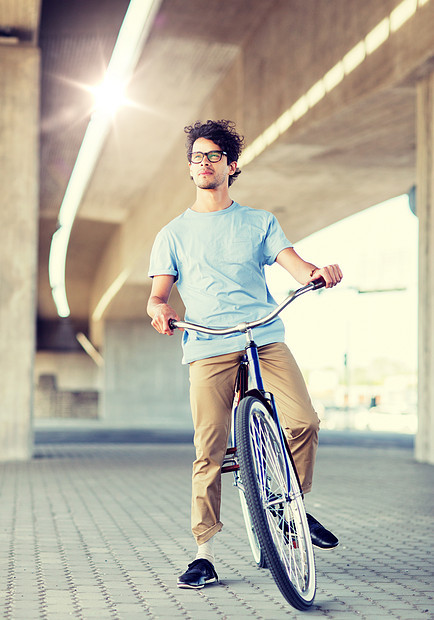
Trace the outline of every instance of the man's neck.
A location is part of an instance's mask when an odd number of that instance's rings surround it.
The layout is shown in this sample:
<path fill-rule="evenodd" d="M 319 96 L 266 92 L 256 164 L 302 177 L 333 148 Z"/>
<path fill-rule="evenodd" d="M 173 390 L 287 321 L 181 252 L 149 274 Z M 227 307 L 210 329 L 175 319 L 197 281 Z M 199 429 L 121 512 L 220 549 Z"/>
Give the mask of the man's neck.
<path fill-rule="evenodd" d="M 191 209 L 195 211 L 205 213 L 223 210 L 229 207 L 233 202 L 229 195 L 226 187 L 224 191 L 220 190 L 202 189 L 198 188 L 197 193 L 196 200 Z"/>

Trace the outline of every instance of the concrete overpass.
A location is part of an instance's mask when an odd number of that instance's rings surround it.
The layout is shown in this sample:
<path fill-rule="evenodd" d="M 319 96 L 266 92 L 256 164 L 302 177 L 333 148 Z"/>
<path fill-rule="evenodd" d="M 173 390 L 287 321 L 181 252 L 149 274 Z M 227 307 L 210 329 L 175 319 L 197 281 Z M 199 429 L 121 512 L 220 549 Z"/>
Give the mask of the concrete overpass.
<path fill-rule="evenodd" d="M 49 251 L 61 207 L 92 113 L 93 99 L 88 87 L 102 81 L 129 1 L 125 0 L 77 0 L 66 3 L 48 0 L 3 0 L 0 10 L 0 136 L 2 202 L 0 236 L 1 279 L 0 292 L 1 356 L 0 459 L 26 459 L 32 454 L 32 414 L 34 361 L 72 373 L 82 373 L 101 385 L 101 418 L 113 423 L 136 420 L 173 406 L 173 383 L 180 391 L 186 375 L 179 365 L 178 343 L 157 340 L 144 313 L 150 283 L 146 277 L 150 247 L 158 229 L 193 202 L 194 189 L 186 172 L 183 126 L 200 118 L 232 118 L 247 140 L 242 174 L 231 192 L 238 202 L 272 210 L 293 242 L 338 220 L 417 186 L 417 213 L 420 220 L 419 430 L 416 445 L 417 459 L 434 463 L 434 331 L 432 326 L 434 294 L 434 220 L 431 216 L 434 172 L 434 3 L 430 0 L 272 0 L 204 1 L 164 0 L 157 2 L 126 94 L 131 103 L 117 111 L 84 187 L 68 246 L 65 281 L 70 317 L 59 319 L 48 278 Z M 74 334 L 83 331 L 104 356 L 103 371 L 84 355 L 64 355 L 78 347 Z"/>

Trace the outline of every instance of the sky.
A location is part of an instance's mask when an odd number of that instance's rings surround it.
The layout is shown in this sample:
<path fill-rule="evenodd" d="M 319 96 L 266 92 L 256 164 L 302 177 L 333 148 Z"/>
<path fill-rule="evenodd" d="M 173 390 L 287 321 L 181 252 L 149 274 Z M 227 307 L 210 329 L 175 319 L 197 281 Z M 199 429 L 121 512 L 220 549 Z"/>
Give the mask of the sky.
<path fill-rule="evenodd" d="M 367 367 L 378 359 L 388 359 L 397 362 L 412 371 L 417 368 L 417 272 L 418 250 L 418 220 L 409 208 L 408 197 L 404 195 L 365 210 L 316 233 L 297 243 L 294 248 L 303 258 L 319 266 L 338 262 L 344 274 L 343 282 L 333 289 L 310 293 L 298 299 L 282 313 L 286 328 L 287 343 L 302 368 L 342 368 L 345 353 L 353 367 Z M 271 292 L 279 302 L 287 292 L 300 286 L 276 264 L 268 272 L 267 276 Z M 386 292 L 372 292 L 380 289 Z"/>

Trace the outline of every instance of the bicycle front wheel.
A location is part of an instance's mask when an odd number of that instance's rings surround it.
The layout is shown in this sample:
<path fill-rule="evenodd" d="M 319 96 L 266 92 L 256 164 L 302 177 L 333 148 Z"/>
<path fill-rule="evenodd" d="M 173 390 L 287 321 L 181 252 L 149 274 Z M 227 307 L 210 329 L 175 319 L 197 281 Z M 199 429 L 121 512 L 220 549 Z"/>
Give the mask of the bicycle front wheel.
<path fill-rule="evenodd" d="M 240 499 L 241 506 L 246 529 L 249 543 L 252 553 L 255 562 L 259 568 L 266 568 L 266 564 L 265 557 L 260 546 L 258 538 L 255 531 L 250 513 L 247 504 L 243 490 L 239 489 Z"/>
<path fill-rule="evenodd" d="M 281 441 L 278 429 L 268 410 L 261 401 L 249 395 L 241 401 L 237 411 L 236 431 L 241 480 L 244 486 L 246 502 L 253 522 L 253 526 L 268 566 L 279 589 L 288 602 L 299 610 L 304 610 L 311 606 L 314 599 L 316 587 L 315 567 L 313 549 L 301 492 L 295 471 L 285 447 Z"/>

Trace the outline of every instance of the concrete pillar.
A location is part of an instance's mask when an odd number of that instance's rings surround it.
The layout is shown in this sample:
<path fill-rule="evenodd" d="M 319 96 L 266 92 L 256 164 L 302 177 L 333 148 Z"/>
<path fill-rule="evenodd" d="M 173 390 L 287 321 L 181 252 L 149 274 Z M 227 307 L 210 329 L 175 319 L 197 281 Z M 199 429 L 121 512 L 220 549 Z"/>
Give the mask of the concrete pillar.
<path fill-rule="evenodd" d="M 188 393 L 188 368 L 181 365 L 180 333 L 170 337 L 159 335 L 150 325 L 148 319 L 141 321 L 110 320 L 105 322 L 103 355 L 104 359 L 104 383 L 102 392 L 100 417 L 106 424 L 122 427 L 144 427 L 151 429 L 188 430 L 192 427 Z"/>
<path fill-rule="evenodd" d="M 434 464 L 434 72 L 418 84 L 417 97 L 417 179 L 416 210 L 419 220 L 419 374 L 418 405 L 419 427 L 417 432 L 415 454 L 418 461 Z"/>
<path fill-rule="evenodd" d="M 0 460 L 23 460 L 31 457 L 33 444 L 32 421 L 33 370 L 35 343 L 35 306 L 37 259 L 38 211 L 38 157 L 39 97 L 39 50 L 31 47 L 0 45 L 0 292 Z"/>

